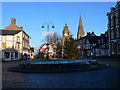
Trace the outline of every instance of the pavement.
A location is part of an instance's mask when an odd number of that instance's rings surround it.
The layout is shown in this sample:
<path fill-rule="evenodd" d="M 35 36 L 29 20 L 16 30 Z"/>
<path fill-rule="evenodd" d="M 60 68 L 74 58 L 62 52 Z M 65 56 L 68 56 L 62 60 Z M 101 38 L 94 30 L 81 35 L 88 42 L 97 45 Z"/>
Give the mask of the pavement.
<path fill-rule="evenodd" d="M 11 72 L 7 71 L 7 68 L 19 65 L 20 62 L 24 62 L 23 61 L 19 61 L 3 62 L 2 65 L 2 87 L 3 89 L 8 88 L 26 88 L 24 89 L 35 88 L 33 89 L 38 88 L 115 88 L 119 88 L 120 78 L 119 79 L 120 73 L 119 74 L 120 68 L 120 60 L 116 58 L 98 58 L 100 59 L 95 59 L 97 60 L 101 63 L 104 64 L 109 64 L 110 66 L 109 68 L 100 70 L 93 71 L 81 72 L 62 73 L 29 73 L 25 73 Z"/>

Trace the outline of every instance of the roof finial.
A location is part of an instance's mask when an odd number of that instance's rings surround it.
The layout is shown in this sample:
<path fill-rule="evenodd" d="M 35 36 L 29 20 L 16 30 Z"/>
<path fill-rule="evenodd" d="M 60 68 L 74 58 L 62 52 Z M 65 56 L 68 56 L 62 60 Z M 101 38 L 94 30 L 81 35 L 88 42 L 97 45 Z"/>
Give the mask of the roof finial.
<path fill-rule="evenodd" d="M 65 26 L 67 26 L 67 23 L 65 21 Z"/>

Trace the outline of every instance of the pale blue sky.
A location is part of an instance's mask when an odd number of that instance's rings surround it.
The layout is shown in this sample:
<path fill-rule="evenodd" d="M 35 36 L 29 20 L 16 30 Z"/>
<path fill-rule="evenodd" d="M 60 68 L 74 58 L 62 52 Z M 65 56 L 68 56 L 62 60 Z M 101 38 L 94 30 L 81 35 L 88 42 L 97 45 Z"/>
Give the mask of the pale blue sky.
<path fill-rule="evenodd" d="M 2 27 L 0 27 L 0 28 L 4 28 L 10 24 L 10 19 L 12 18 L 16 18 L 17 20 L 17 25 L 20 26 L 24 27 L 24 30 L 29 34 L 32 39 L 30 41 L 30 45 L 36 47 L 38 47 L 43 43 L 40 41 L 44 39 L 44 37 L 42 34 L 42 32 L 46 31 L 48 29 L 42 29 L 41 26 L 45 23 L 53 23 L 55 27 L 55 29 L 49 29 L 51 30 L 58 33 L 61 37 L 62 33 L 63 27 L 66 21 L 68 25 L 71 33 L 71 35 L 72 33 L 75 39 L 77 35 L 79 21 L 80 15 L 82 16 L 84 31 L 85 29 L 85 34 L 89 31 L 94 31 L 95 33 L 95 34 L 99 35 L 107 30 L 107 18 L 106 13 L 110 11 L 110 7 L 111 7 L 115 6 L 116 2 L 74 2 L 51 2 L 15 2 L 3 2 L 2 5 Z"/>

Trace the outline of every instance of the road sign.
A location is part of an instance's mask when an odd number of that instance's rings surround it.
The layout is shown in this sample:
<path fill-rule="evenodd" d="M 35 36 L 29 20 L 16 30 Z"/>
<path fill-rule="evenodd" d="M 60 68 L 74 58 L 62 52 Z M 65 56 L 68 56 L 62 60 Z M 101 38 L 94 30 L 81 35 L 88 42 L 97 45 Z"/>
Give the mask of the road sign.
<path fill-rule="evenodd" d="M 81 48 L 79 44 L 77 47 L 77 49 L 80 49 Z"/>

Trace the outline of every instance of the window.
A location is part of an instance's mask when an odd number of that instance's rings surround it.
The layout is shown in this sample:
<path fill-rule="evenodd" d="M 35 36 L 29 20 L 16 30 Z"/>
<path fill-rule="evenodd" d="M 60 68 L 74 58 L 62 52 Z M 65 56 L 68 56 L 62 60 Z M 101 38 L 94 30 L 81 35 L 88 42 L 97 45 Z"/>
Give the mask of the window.
<path fill-rule="evenodd" d="M 103 44 L 103 39 L 101 39 L 101 40 Z"/>
<path fill-rule="evenodd" d="M 10 52 L 5 52 L 4 54 L 5 58 L 10 58 Z"/>
<path fill-rule="evenodd" d="M 18 43 L 17 42 L 15 48 L 18 49 L 20 49 L 20 44 Z"/>
<path fill-rule="evenodd" d="M 111 26 L 113 26 L 114 25 L 113 18 L 111 21 Z"/>
<path fill-rule="evenodd" d="M 100 44 L 100 40 L 98 40 L 98 44 Z"/>
<path fill-rule="evenodd" d="M 117 51 L 120 52 L 120 43 L 118 43 L 117 46 L 118 50 L 117 48 Z"/>
<path fill-rule="evenodd" d="M 116 34 L 118 35 L 116 35 L 118 39 L 120 36 L 120 30 L 119 32 L 118 29 Z"/>
<path fill-rule="evenodd" d="M 14 57 L 14 52 L 11 52 L 11 59 L 15 58 Z"/>
<path fill-rule="evenodd" d="M 118 26 L 119 22 L 119 17 L 117 17 L 116 19 L 116 23 Z"/>
<path fill-rule="evenodd" d="M 111 46 L 112 44 L 111 49 L 112 47 L 111 51 L 112 49 L 112 54 L 116 53 L 115 52 L 116 46 L 116 44 L 112 42 Z"/>
<path fill-rule="evenodd" d="M 20 49 L 20 44 L 18 44 L 18 49 Z"/>
<path fill-rule="evenodd" d="M 15 58 L 18 58 L 18 52 L 15 52 Z"/>
<path fill-rule="evenodd" d="M 115 28 L 116 26 L 116 16 L 114 16 L 113 19 L 113 24 Z"/>
<path fill-rule="evenodd" d="M 111 39 L 114 39 L 114 32 L 112 30 L 111 35 Z"/>
<path fill-rule="evenodd" d="M 2 42 L 2 48 L 6 48 L 6 42 Z"/>
<path fill-rule="evenodd" d="M 6 41 L 6 36 L 2 36 L 2 41 Z"/>
<path fill-rule="evenodd" d="M 21 37 L 17 36 L 17 42 L 20 42 L 20 38 Z"/>
<path fill-rule="evenodd" d="M 118 22 L 120 25 L 120 12 L 118 18 Z"/>

